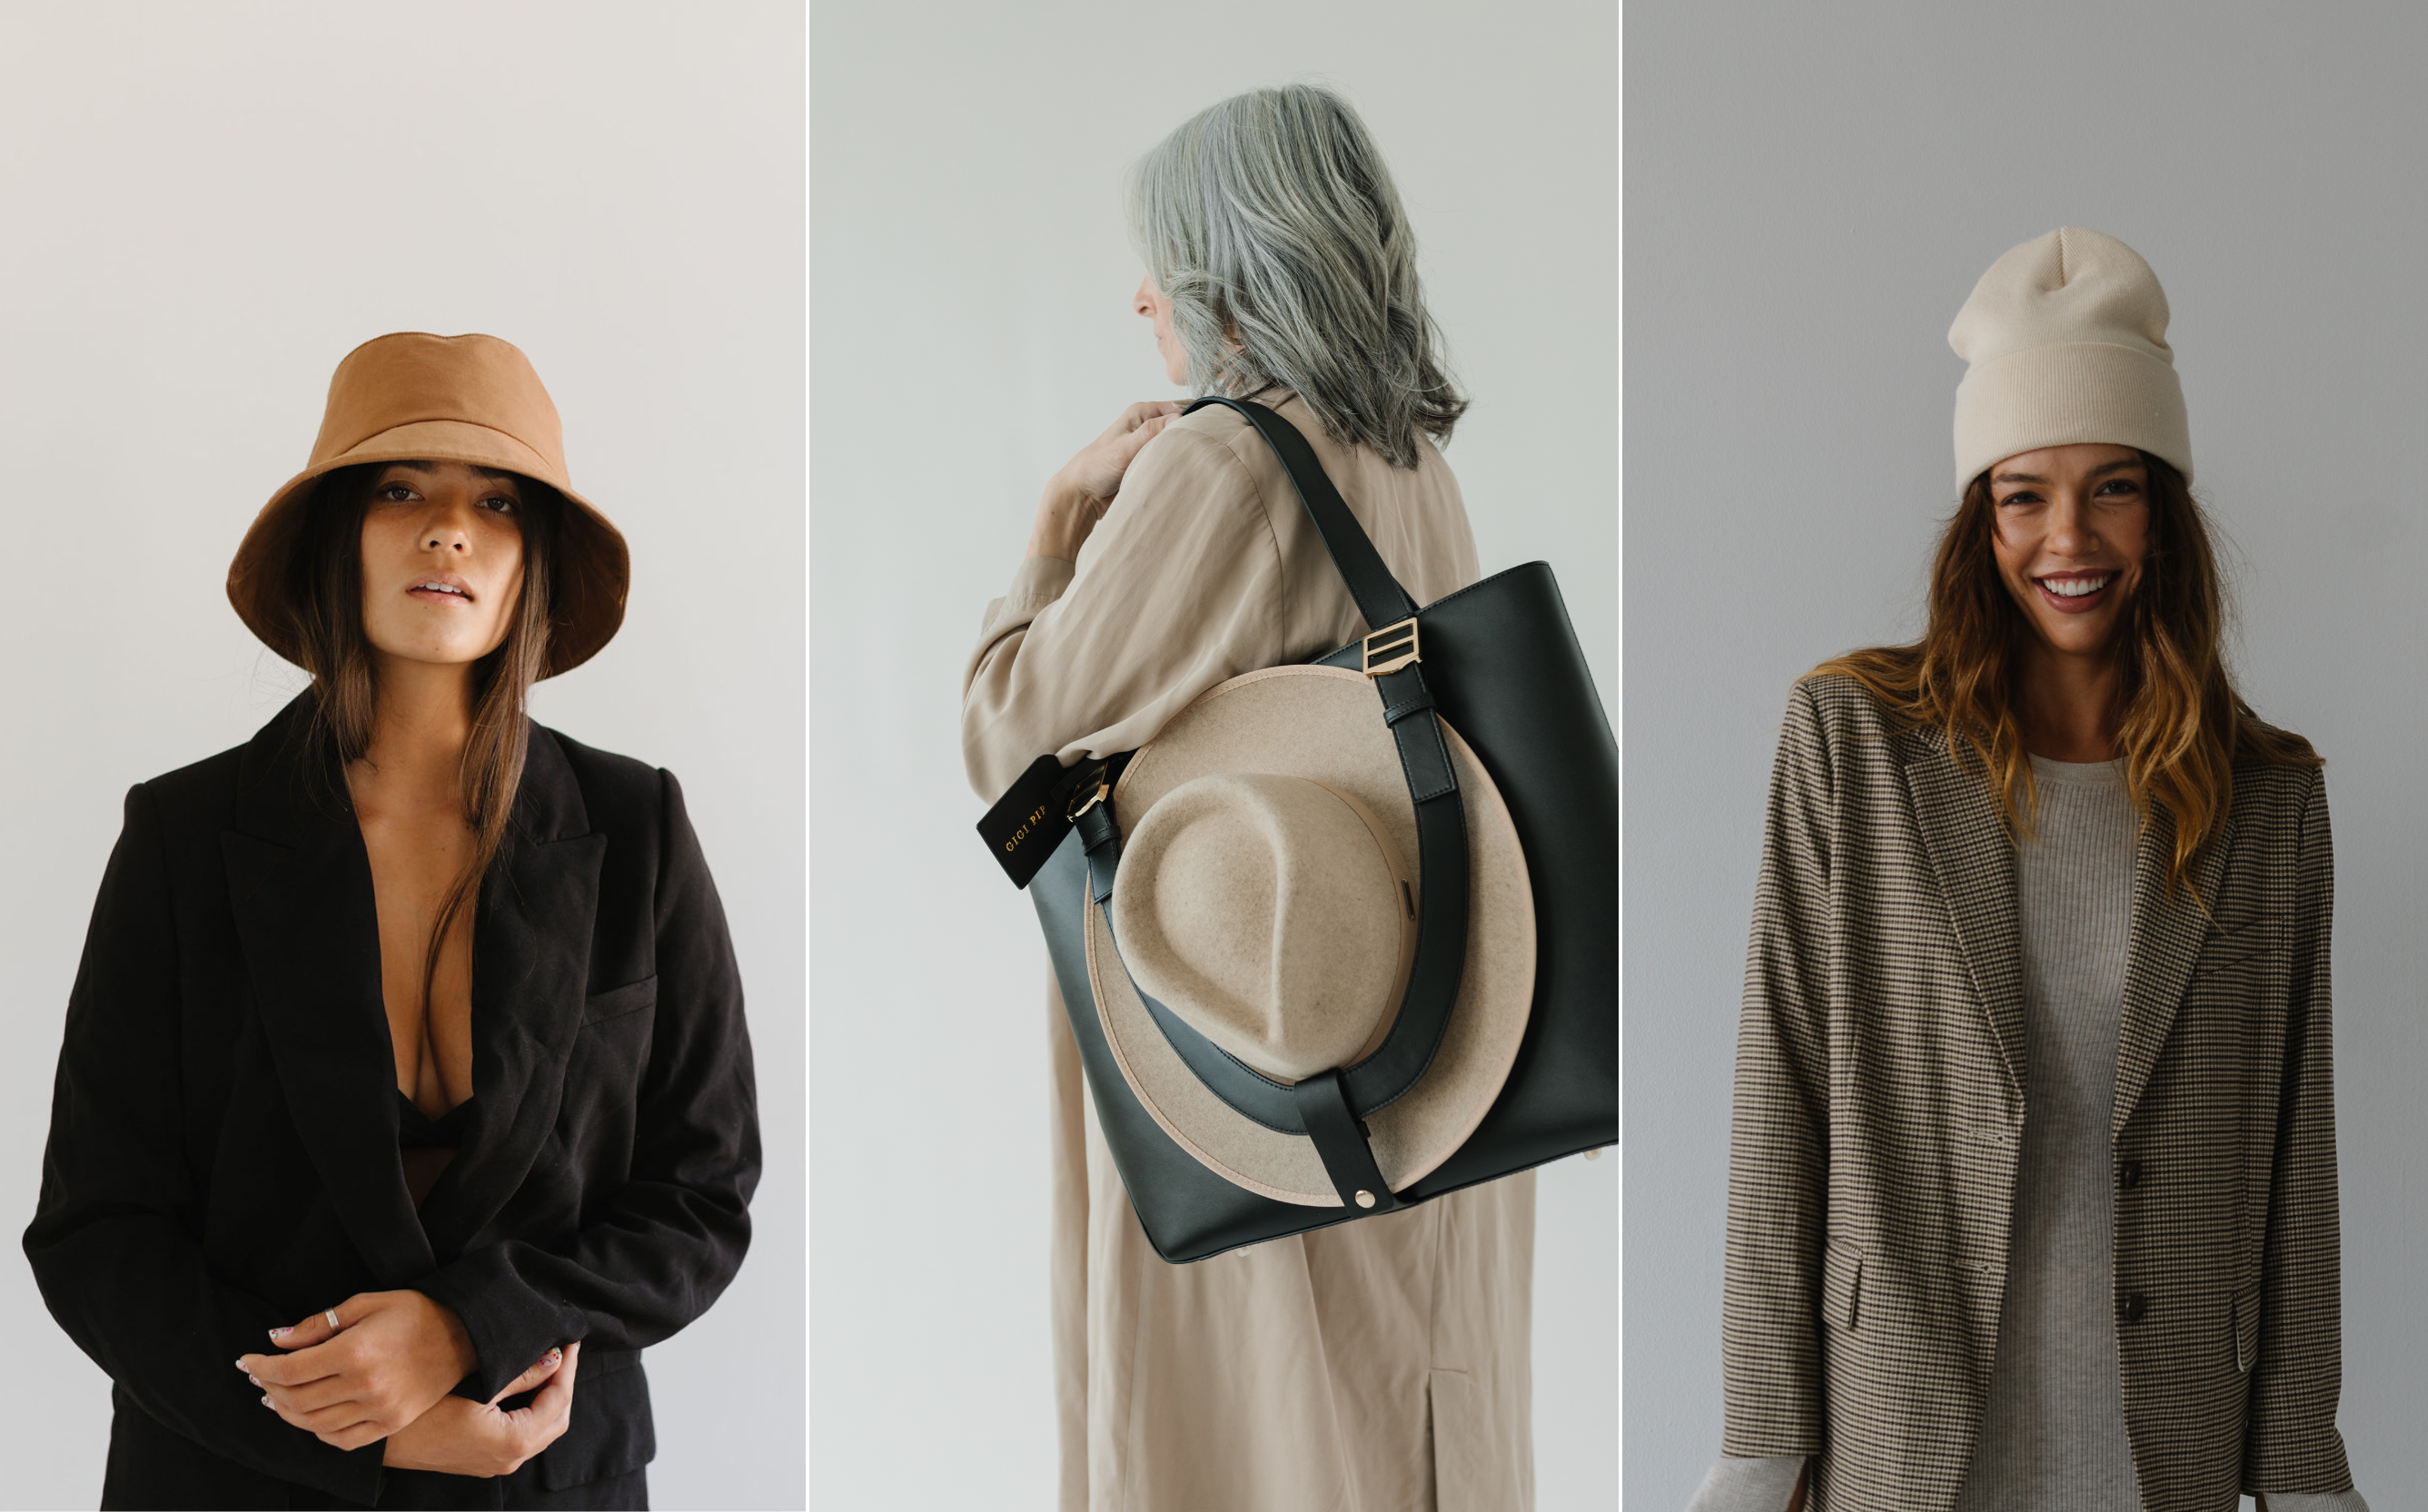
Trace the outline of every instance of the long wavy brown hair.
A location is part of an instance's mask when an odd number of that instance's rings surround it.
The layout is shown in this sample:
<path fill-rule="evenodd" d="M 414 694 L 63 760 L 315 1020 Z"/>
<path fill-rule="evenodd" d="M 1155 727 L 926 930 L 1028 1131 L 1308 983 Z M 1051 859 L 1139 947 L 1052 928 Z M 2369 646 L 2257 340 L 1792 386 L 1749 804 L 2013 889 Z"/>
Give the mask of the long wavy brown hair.
<path fill-rule="evenodd" d="M 549 484 L 517 474 L 524 570 L 519 596 L 505 641 L 472 667 L 472 722 L 460 766 L 465 821 L 474 836 L 473 854 L 442 901 L 425 947 L 422 996 L 426 1013 L 443 941 L 455 919 L 470 902 L 506 838 L 527 752 L 529 688 L 546 670 L 556 536 L 564 501 Z M 336 469 L 317 481 L 298 547 L 292 557 L 287 599 L 315 698 L 308 738 L 338 769 L 368 755 L 374 731 L 377 683 L 362 615 L 361 533 L 370 496 L 386 463 L 368 463 Z"/>
<path fill-rule="evenodd" d="M 2226 823 L 2238 759 L 2304 767 L 2322 764 L 2307 740 L 2260 721 L 2234 688 L 2222 647 L 2227 605 L 2206 517 L 2182 474 L 2160 458 L 2142 453 L 2149 476 L 2150 546 L 2115 646 L 2120 675 L 2117 744 L 2129 796 L 2145 825 L 2160 811 L 2174 823 L 2168 888 L 2189 884 L 2193 864 Z M 1993 550 L 1994 505 L 1987 470 L 1973 480 L 1940 538 L 1930 578 L 1928 626 L 1919 643 L 1855 650 L 1813 670 L 1856 678 L 1893 716 L 1944 732 L 1952 755 L 1977 764 L 1997 788 L 2008 832 L 2019 841 L 2029 835 L 2036 790 L 2017 713 L 2022 640 L 2035 633 L 2000 576 Z"/>

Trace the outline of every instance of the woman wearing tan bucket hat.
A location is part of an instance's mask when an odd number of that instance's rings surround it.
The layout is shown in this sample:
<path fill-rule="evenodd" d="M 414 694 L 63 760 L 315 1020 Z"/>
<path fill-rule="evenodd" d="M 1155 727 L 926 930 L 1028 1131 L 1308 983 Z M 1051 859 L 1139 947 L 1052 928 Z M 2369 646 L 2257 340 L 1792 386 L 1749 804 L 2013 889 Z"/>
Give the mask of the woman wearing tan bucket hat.
<path fill-rule="evenodd" d="M 493 336 L 396 333 L 364 344 L 339 364 L 308 467 L 272 496 L 238 549 L 227 593 L 243 622 L 312 683 L 247 745 L 135 787 L 102 886 L 66 1020 L 40 1207 L 24 1243 L 54 1317 L 113 1379 L 115 1416 L 102 1503 L 113 1506 L 643 1507 L 653 1440 L 640 1351 L 703 1312 L 740 1265 L 760 1162 L 748 1038 L 722 910 L 672 776 L 532 724 L 524 711 L 529 685 L 593 657 L 620 624 L 628 570 L 623 538 L 568 482 L 555 409 L 522 352 Z"/>
<path fill-rule="evenodd" d="M 2193 462 L 2162 291 L 2146 263 L 2114 237 L 2067 226 L 2009 251 L 1980 280 L 1949 333 L 1969 366 L 1956 398 L 1956 512 L 1940 535 L 1923 641 L 1833 658 L 1795 687 L 1775 767 L 1738 1037 L 1722 1338 L 1727 1434 L 1695 1512 L 1780 1512 L 1780 1508 L 2228 1512 L 2248 1493 L 2272 1512 L 2362 1512 L 2335 1423 L 2339 1387 L 2338 1232 L 2328 973 L 2333 868 L 2321 760 L 2304 739 L 2260 722 L 2235 691 L 2221 651 L 2223 598 L 2204 514 L 2188 489 Z"/>
<path fill-rule="evenodd" d="M 1233 1182 L 1285 1203 L 1342 1203 L 1307 1140 L 1252 1127 L 1214 1101 L 1149 1019 L 1152 999 L 1269 1077 L 1340 1064 L 1384 1032 L 1405 966 L 1415 834 L 1406 782 L 1362 675 L 1298 665 L 1362 634 L 1366 625 L 1275 454 L 1236 411 L 1135 404 L 1049 482 L 1011 591 L 990 607 L 965 678 L 962 740 L 972 788 L 992 802 L 1043 751 L 1066 763 L 1139 749 L 1114 802 L 1130 830 L 1108 920 L 1089 916 L 1090 977 L 1123 1079 L 1173 1143 Z M 1087 1098 L 1078 1049 L 1049 973 L 1055 1355 L 1065 1512 L 1330 1512 L 1346 1507 L 1522 1508 L 1533 1505 L 1529 1345 L 1534 1198 L 1531 1173 L 1183 1266 L 1163 1263 L 1140 1225 Z M 1140 165 L 1132 187 L 1133 226 L 1150 272 L 1135 295 L 1173 382 L 1268 405 L 1302 432 L 1399 582 L 1428 603 L 1477 579 L 1477 557 L 1456 482 L 1436 448 L 1467 406 L 1442 371 L 1416 278 L 1413 238 L 1382 158 L 1347 104 L 1321 89 L 1292 87 L 1233 97 L 1185 123 Z M 1488 779 L 1460 746 L 1460 783 L 1474 843 L 1475 951 L 1435 1075 L 1371 1122 L 1374 1157 L 1394 1188 L 1455 1148 L 1507 1076 L 1534 969 L 1525 863 Z"/>

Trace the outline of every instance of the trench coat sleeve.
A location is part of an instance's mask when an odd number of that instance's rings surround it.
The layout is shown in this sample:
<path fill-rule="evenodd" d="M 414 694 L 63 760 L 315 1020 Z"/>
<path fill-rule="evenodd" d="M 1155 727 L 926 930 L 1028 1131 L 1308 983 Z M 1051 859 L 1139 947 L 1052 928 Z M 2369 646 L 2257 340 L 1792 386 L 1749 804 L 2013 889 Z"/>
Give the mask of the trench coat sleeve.
<path fill-rule="evenodd" d="M 2333 1098 L 2329 961 L 2333 888 L 2332 847 L 2323 780 L 2316 776 L 2303 813 L 2291 947 L 2292 981 L 2268 1221 L 2262 1253 L 2257 1348 L 2253 1369 L 2243 1464 L 2245 1492 L 2336 1492 L 2353 1488 L 2345 1450 L 2335 1424 L 2340 1388 L 2339 1216 Z"/>
<path fill-rule="evenodd" d="M 1726 1456 L 1803 1455 L 1820 1452 L 1825 1415 L 1820 1378 L 1820 1297 L 1829 1142 L 1828 963 L 1832 786 L 1828 740 L 1813 698 L 1802 685 L 1791 696 L 1774 767 L 1743 992 L 1734 1084 L 1722 1332 Z"/>
<path fill-rule="evenodd" d="M 47 1306 L 63 1329 L 150 1417 L 184 1437 L 254 1471 L 366 1504 L 379 1494 L 382 1447 L 342 1452 L 289 1426 L 260 1405 L 260 1394 L 232 1364 L 238 1354 L 264 1349 L 267 1329 L 291 1322 L 268 1302 L 215 1279 L 197 1241 L 205 1195 L 193 1181 L 180 1135 L 180 1021 L 177 949 L 162 829 L 153 796 L 139 784 L 126 796 L 123 828 L 104 874 L 66 1016 L 37 1211 L 23 1243 Z"/>
<path fill-rule="evenodd" d="M 1198 693 L 1235 675 L 1271 664 L 1272 648 L 1287 640 L 1280 546 L 1255 479 L 1226 445 L 1196 431 L 1174 428 L 1151 440 L 1135 458 L 1118 494 L 1058 593 L 1052 559 L 1030 558 L 993 612 L 964 674 L 963 743 L 968 777 L 980 796 L 992 802 L 1042 754 L 1054 753 L 1063 763 L 1136 748 Z"/>
<path fill-rule="evenodd" d="M 737 1272 L 750 1237 L 747 1206 L 762 1168 L 753 1071 L 739 978 L 722 908 L 673 775 L 661 772 L 664 831 L 655 905 L 657 991 L 649 1060 L 641 1085 L 629 1179 L 561 1249 L 516 1238 L 484 1245 L 430 1274 L 416 1288 L 456 1312 L 472 1339 L 480 1361 L 465 1393 L 489 1399 L 552 1345 L 581 1339 L 597 1348 L 637 1349 L 667 1338 L 708 1309 Z"/>

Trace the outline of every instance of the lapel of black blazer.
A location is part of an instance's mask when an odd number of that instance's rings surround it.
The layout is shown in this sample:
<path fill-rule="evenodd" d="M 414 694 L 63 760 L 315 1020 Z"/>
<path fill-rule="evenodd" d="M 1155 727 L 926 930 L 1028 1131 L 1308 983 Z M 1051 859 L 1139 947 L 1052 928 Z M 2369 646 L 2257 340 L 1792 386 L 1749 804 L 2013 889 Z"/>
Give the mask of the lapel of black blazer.
<path fill-rule="evenodd" d="M 1995 792 L 1978 771 L 1959 765 L 1942 730 L 1909 730 L 1900 737 L 1906 753 L 1903 768 L 1918 825 L 1964 959 L 2020 1109 L 2026 1089 L 2019 901 L 2014 846 L 2005 828 Z"/>
<path fill-rule="evenodd" d="M 575 774 L 550 731 L 533 725 L 511 830 L 481 889 L 475 930 L 473 989 L 474 1102 L 463 1146 L 431 1191 L 420 1211 L 420 1226 L 441 1260 L 453 1258 L 491 1220 L 530 1173 L 557 1120 L 566 1065 L 581 1027 L 605 837 L 592 833 Z"/>
<path fill-rule="evenodd" d="M 382 988 L 377 919 L 367 852 L 335 758 L 315 761 L 307 738 L 311 703 L 306 693 L 257 733 L 240 758 L 236 826 L 221 836 L 232 910 L 265 1037 L 292 1116 L 343 1227 L 383 1288 L 403 1287 L 432 1268 L 432 1250 L 414 1210 L 399 1162 L 395 1069 Z"/>
<path fill-rule="evenodd" d="M 2133 905 L 2129 931 L 2112 1117 L 2112 1133 L 2119 1137 L 2144 1090 L 2174 1024 L 2195 962 L 2211 925 L 2201 901 L 2215 905 L 2224 872 L 2227 837 L 2220 835 L 2205 847 L 2192 869 L 2192 888 L 2178 884 L 2170 895 L 2166 881 L 2176 833 L 2173 818 L 2158 808 L 2141 827 L 2136 848 Z"/>

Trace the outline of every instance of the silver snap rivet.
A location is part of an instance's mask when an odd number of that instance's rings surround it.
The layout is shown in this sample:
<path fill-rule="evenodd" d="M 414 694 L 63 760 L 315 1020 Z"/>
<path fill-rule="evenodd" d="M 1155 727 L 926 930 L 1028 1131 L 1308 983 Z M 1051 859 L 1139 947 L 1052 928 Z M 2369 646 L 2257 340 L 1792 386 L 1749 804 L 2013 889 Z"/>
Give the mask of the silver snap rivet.
<path fill-rule="evenodd" d="M 1360 1207 L 1370 1209 L 1374 1206 L 1376 1200 L 1372 1193 L 1369 1191 L 1361 1190 L 1355 1193 L 1355 1200 Z"/>

